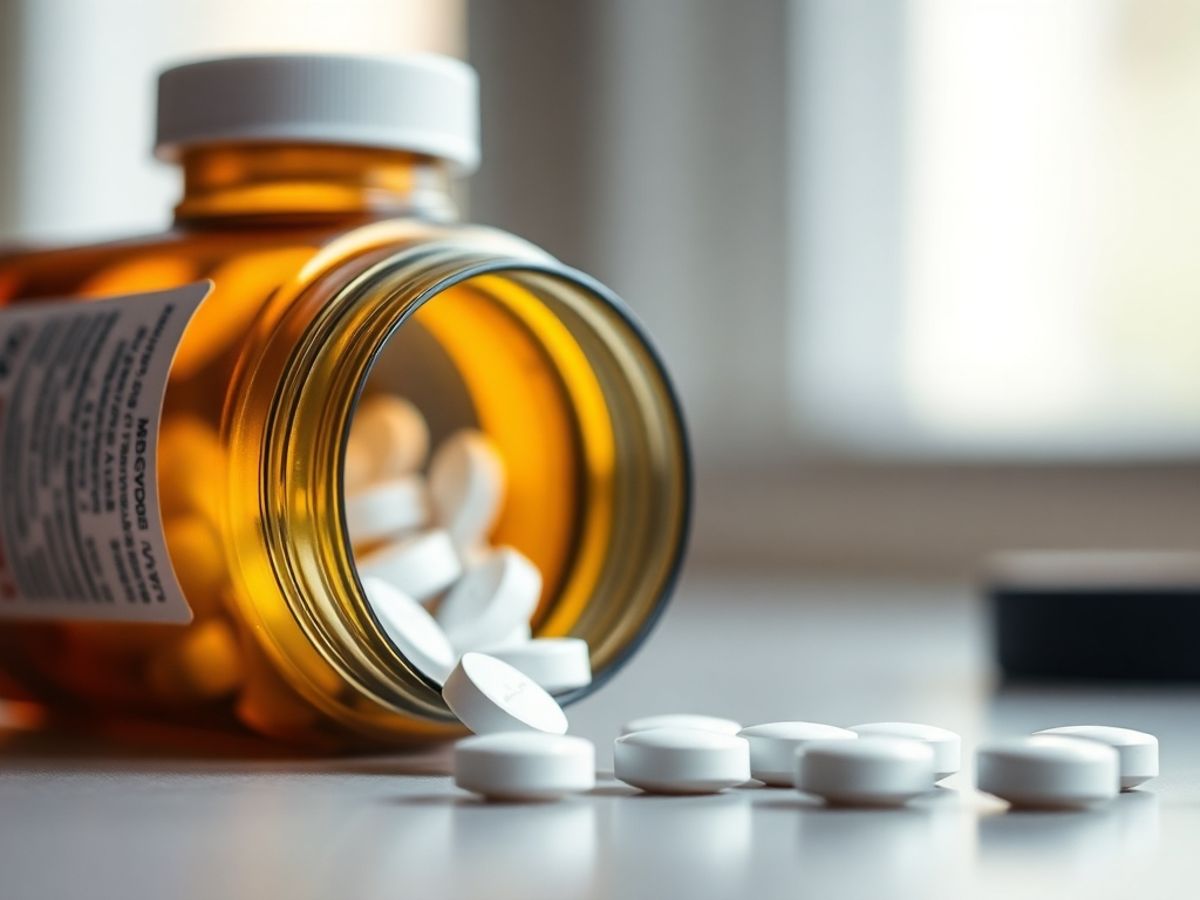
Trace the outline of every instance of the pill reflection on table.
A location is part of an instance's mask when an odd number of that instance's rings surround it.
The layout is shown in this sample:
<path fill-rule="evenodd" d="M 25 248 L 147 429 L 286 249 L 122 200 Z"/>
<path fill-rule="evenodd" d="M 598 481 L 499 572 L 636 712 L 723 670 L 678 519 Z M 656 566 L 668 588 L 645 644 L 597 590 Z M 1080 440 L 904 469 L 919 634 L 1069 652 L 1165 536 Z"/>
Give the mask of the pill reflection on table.
<path fill-rule="evenodd" d="M 456 895 L 467 897 L 495 897 L 499 883 L 506 897 L 584 897 L 595 891 L 598 842 L 597 807 L 586 798 L 569 797 L 563 802 L 513 805 L 466 802 L 453 805 L 451 836 L 455 864 L 451 869 Z"/>

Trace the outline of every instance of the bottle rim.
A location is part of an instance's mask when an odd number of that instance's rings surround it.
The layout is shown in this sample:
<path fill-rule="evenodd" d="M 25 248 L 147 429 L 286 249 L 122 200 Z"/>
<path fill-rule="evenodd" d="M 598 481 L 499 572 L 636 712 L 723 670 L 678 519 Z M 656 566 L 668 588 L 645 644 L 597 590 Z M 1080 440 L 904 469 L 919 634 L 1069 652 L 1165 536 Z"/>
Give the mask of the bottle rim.
<path fill-rule="evenodd" d="M 318 356 L 322 332 L 342 327 L 383 294 L 387 299 L 374 312 L 370 343 L 354 361 L 342 359 L 344 381 L 334 389 L 317 384 L 325 371 L 320 364 L 303 366 L 304 376 L 286 385 L 276 398 L 268 431 L 277 451 L 264 460 L 264 509 L 289 511 L 288 502 L 298 485 L 267 476 L 288 470 L 280 464 L 286 453 L 278 440 L 322 391 L 338 394 L 335 402 L 326 402 L 322 424 L 308 435 L 310 451 L 338 472 L 330 496 L 310 498 L 309 508 L 337 509 L 337 533 L 314 534 L 312 541 L 289 542 L 282 534 L 269 537 L 277 577 L 294 616 L 342 676 L 383 707 L 420 720 L 436 730 L 457 726 L 434 681 L 410 665 L 397 672 L 388 666 L 387 652 L 398 653 L 367 603 L 346 533 L 342 465 L 351 419 L 371 369 L 391 337 L 419 308 L 450 288 L 483 275 L 550 278 L 590 297 L 619 319 L 644 356 L 671 421 L 663 425 L 671 432 L 678 501 L 672 520 L 676 528 L 652 598 L 644 606 L 637 626 L 604 661 L 589 685 L 557 695 L 560 704 L 574 703 L 601 687 L 641 647 L 661 617 L 676 586 L 686 551 L 692 508 L 692 461 L 681 404 L 657 350 L 634 315 L 614 293 L 591 277 L 562 264 L 515 239 L 501 241 L 500 253 L 487 239 L 478 243 L 460 239 L 423 245 L 386 257 L 346 285 L 314 324 L 306 344 Z M 314 553 L 332 564 L 333 583 L 325 586 L 348 597 L 343 606 L 313 594 Z M 293 521 L 289 516 L 273 524 L 266 515 L 263 526 L 268 530 Z M 288 584 L 288 579 L 308 572 L 308 582 Z"/>

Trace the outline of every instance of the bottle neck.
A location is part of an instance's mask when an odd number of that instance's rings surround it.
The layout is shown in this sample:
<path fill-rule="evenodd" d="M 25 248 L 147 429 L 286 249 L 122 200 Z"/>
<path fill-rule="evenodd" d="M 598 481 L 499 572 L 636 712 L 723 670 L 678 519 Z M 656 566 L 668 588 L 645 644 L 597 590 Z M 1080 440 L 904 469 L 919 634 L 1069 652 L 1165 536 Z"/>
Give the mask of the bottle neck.
<path fill-rule="evenodd" d="M 457 212 L 450 193 L 450 179 L 447 166 L 439 160 L 402 151 L 291 143 L 287 144 L 224 144 L 190 148 L 183 153 L 184 194 L 174 213 L 178 224 L 197 224 L 212 220 L 263 219 L 417 216 L 438 221 L 454 220 Z"/>

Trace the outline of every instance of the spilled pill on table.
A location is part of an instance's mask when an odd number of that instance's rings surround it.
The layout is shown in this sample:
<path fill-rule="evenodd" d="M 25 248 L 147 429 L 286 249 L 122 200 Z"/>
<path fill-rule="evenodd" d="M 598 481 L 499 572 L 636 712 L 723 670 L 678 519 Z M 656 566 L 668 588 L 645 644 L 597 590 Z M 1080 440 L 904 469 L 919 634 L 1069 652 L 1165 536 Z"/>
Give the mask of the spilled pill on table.
<path fill-rule="evenodd" d="M 1055 727 L 1034 732 L 1039 735 L 1055 735 L 1096 741 L 1113 748 L 1118 753 L 1119 783 L 1121 790 L 1130 790 L 1157 776 L 1159 771 L 1158 739 L 1153 735 L 1132 729 L 1100 725 L 1076 725 Z"/>
<path fill-rule="evenodd" d="M 619 780 L 650 793 L 677 794 L 697 794 L 716 793 L 744 783 L 750 780 L 749 747 L 745 739 L 729 734 L 686 728 L 663 727 L 619 736 L 614 743 L 614 774 Z"/>
<path fill-rule="evenodd" d="M 934 785 L 934 752 L 925 742 L 899 738 L 869 737 L 856 740 L 837 740 L 817 741 L 807 744 L 797 756 L 795 784 L 800 791 L 820 797 L 831 805 L 864 806 L 898 806 L 931 790 Z"/>
<path fill-rule="evenodd" d="M 1117 751 L 1105 743 L 1055 735 L 1031 735 L 991 743 L 980 747 L 976 755 L 977 786 L 980 790 L 1008 801 L 1015 807 L 1059 809 L 1086 808 L 1116 797 L 1119 787 L 1119 768 Z"/>
<path fill-rule="evenodd" d="M 455 745 L 453 765 L 455 785 L 494 800 L 553 800 L 569 794 L 591 790 L 595 784 L 595 752 L 591 742 L 575 736 L 530 732 L 503 732 L 462 739 Z"/>
<path fill-rule="evenodd" d="M 730 719 L 698 714 L 662 714 L 637 718 L 628 721 L 622 726 L 621 733 L 628 734 L 662 728 L 675 728 L 692 729 L 730 735 L 736 735 L 744 727 L 739 723 Z"/>
<path fill-rule="evenodd" d="M 787 721 L 755 725 L 742 729 L 738 734 L 749 742 L 751 767 L 753 778 L 771 786 L 794 787 L 797 752 L 812 741 L 857 739 L 857 735 L 852 731 L 834 726 L 802 721 Z"/>
<path fill-rule="evenodd" d="M 934 779 L 939 781 L 957 773 L 961 767 L 961 739 L 959 735 L 946 729 L 935 726 L 905 722 L 879 722 L 851 726 L 849 730 L 863 737 L 885 736 L 918 740 L 929 744 L 934 753 Z"/>

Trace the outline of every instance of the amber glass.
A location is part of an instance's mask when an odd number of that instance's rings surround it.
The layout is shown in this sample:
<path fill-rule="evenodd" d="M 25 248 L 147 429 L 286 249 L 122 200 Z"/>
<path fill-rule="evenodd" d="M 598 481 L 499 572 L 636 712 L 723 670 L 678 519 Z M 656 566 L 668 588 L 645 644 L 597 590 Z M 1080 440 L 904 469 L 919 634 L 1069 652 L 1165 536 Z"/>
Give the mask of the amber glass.
<path fill-rule="evenodd" d="M 446 171 L 434 160 L 391 151 L 299 145 L 229 145 L 197 149 L 183 155 L 185 190 L 170 231 L 116 243 L 0 255 L 0 304 L 109 297 L 211 280 L 213 289 L 187 327 L 171 368 L 159 437 L 158 484 L 168 550 L 195 619 L 186 626 L 56 621 L 0 624 L 0 694 L 75 716 L 149 716 L 260 733 L 324 747 L 431 740 L 459 733 L 435 686 L 393 648 L 362 595 L 344 525 L 342 470 L 350 421 L 363 393 L 388 390 L 411 398 L 426 414 L 434 440 L 466 425 L 486 431 L 504 457 L 510 487 L 492 541 L 520 549 L 542 569 L 546 588 L 533 623 L 537 635 L 575 634 L 589 640 L 597 685 L 614 672 L 649 630 L 670 590 L 685 542 L 689 496 L 687 449 L 679 411 L 661 366 L 641 332 L 604 288 L 503 232 L 454 224 Z"/>

